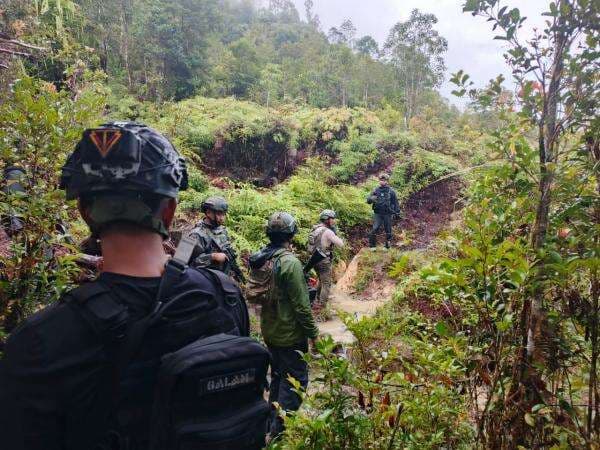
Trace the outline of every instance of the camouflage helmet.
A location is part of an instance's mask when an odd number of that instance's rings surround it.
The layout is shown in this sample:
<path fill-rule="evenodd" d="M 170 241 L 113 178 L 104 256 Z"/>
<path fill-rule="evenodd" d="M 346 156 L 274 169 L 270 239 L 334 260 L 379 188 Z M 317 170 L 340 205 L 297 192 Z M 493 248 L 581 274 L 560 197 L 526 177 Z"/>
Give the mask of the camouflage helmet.
<path fill-rule="evenodd" d="M 325 221 L 331 218 L 335 219 L 337 216 L 335 211 L 328 209 L 326 209 L 322 211 L 320 215 L 320 219 L 321 221 Z"/>
<path fill-rule="evenodd" d="M 155 210 L 161 198 L 177 198 L 179 191 L 187 189 L 188 180 L 185 162 L 170 142 L 161 134 L 145 125 L 131 122 L 110 122 L 93 129 L 85 130 L 81 139 L 63 167 L 60 182 L 60 188 L 65 190 L 67 199 L 84 199 L 89 210 L 91 232 L 98 233 L 106 226 L 115 222 L 131 222 L 158 232 L 164 237 L 168 237 L 168 233 L 162 220 L 156 216 Z"/>
<path fill-rule="evenodd" d="M 389 181 L 390 177 L 389 174 L 385 173 L 383 173 L 379 175 L 379 180 L 385 181 Z"/>
<path fill-rule="evenodd" d="M 266 232 L 268 235 L 276 233 L 287 234 L 294 235 L 298 230 L 297 222 L 294 217 L 290 214 L 286 212 L 276 212 L 270 216 L 267 223 Z"/>
<path fill-rule="evenodd" d="M 216 196 L 212 196 L 207 198 L 202 202 L 201 207 L 201 211 L 204 212 L 209 209 L 218 212 L 222 212 L 226 213 L 228 210 L 228 204 L 226 200 L 222 197 Z"/>
<path fill-rule="evenodd" d="M 170 142 L 161 134 L 145 125 L 131 122 L 110 122 L 93 129 L 85 130 L 80 141 L 62 169 L 60 188 L 65 190 L 69 200 L 90 194 L 131 192 L 176 198 L 179 191 L 187 189 L 188 180 L 185 162 Z"/>

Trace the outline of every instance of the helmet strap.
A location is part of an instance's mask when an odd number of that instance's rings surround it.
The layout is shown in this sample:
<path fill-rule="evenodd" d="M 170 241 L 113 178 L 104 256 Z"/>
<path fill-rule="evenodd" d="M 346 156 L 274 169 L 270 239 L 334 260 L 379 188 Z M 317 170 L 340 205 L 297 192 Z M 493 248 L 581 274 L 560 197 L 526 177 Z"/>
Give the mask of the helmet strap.
<path fill-rule="evenodd" d="M 206 209 L 204 214 L 205 214 L 204 222 L 212 228 L 216 228 L 219 225 L 216 220 L 216 216 L 214 211 L 210 209 Z M 215 216 L 211 217 L 208 213 L 211 213 Z"/>

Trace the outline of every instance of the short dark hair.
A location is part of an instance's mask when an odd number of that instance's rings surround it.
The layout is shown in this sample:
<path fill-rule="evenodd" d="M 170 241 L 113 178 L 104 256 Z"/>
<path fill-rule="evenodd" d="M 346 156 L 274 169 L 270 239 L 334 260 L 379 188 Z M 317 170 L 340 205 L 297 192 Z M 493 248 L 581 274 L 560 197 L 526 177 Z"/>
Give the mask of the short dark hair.
<path fill-rule="evenodd" d="M 274 232 L 273 233 L 269 233 L 266 235 L 270 238 L 269 239 L 272 244 L 279 245 L 284 244 L 291 241 L 293 237 L 293 234 L 288 233 Z"/>

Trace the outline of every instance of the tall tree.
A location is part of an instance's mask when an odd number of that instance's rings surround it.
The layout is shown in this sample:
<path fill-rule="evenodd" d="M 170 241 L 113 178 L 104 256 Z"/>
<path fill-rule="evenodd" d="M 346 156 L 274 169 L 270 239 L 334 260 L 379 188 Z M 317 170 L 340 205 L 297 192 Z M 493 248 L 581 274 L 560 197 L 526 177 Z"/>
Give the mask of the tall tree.
<path fill-rule="evenodd" d="M 305 0 L 304 4 L 305 8 L 305 14 L 307 23 L 317 30 L 320 28 L 320 20 L 318 15 L 313 12 L 314 3 L 313 0 Z"/>
<path fill-rule="evenodd" d="M 548 337 L 553 335 L 553 327 L 548 314 L 547 277 L 553 271 L 547 245 L 554 184 L 557 176 L 556 168 L 567 141 L 592 130 L 590 153 L 594 153 L 598 129 L 592 125 L 597 117 L 597 101 L 600 91 L 597 74 L 599 36 L 598 31 L 599 3 L 585 0 L 560 0 L 549 3 L 549 10 L 543 14 L 549 18 L 542 30 L 534 30 L 533 36 L 524 42 L 519 33 L 526 19 L 517 8 L 510 9 L 499 0 L 467 0 L 463 10 L 485 17 L 499 33 L 495 38 L 506 41 L 509 47 L 505 57 L 511 69 L 514 80 L 521 87 L 519 94 L 522 106 L 519 115 L 523 120 L 531 122 L 537 129 L 538 171 L 534 177 L 538 186 L 535 220 L 531 228 L 531 247 L 535 254 L 536 273 L 531 293 L 524 300 L 521 308 L 518 329 L 519 347 L 514 359 L 509 387 L 505 393 L 502 423 L 493 425 L 492 434 L 500 432 L 502 448 L 539 447 L 539 428 L 528 413 L 534 405 L 546 403 L 546 399 L 551 396 L 545 376 L 549 376 L 558 357 L 553 345 L 548 345 Z M 597 333 L 592 335 L 592 361 L 590 371 L 590 391 L 597 392 L 596 364 L 598 356 Z M 498 81 L 478 98 L 485 103 L 503 92 Z M 470 85 L 467 74 L 458 73 L 453 78 L 461 88 L 457 93 L 462 96 Z M 597 277 L 593 274 L 591 296 L 598 296 Z M 592 436 L 592 408 L 588 408 L 588 436 Z M 592 325 L 597 328 L 597 305 Z M 590 405 L 594 404 L 594 396 L 589 396 Z"/>
<path fill-rule="evenodd" d="M 291 0 L 269 0 L 269 10 L 278 16 L 282 20 L 286 22 L 295 22 L 299 21 L 299 15 L 297 10 L 294 4 Z"/>
<path fill-rule="evenodd" d="M 398 80 L 404 91 L 404 102 L 405 122 L 408 127 L 410 118 L 417 112 L 421 95 L 427 89 L 438 87 L 442 82 L 445 69 L 443 56 L 447 49 L 447 40 L 438 33 L 434 27 L 438 20 L 434 14 L 421 13 L 418 9 L 414 9 L 407 21 L 397 23 L 390 32 L 384 46 L 385 51 L 390 62 L 395 67 Z"/>
<path fill-rule="evenodd" d="M 358 53 L 372 58 L 376 58 L 379 54 L 379 49 L 378 44 L 372 36 L 366 35 L 357 40 L 355 44 L 355 48 Z"/>
<path fill-rule="evenodd" d="M 328 37 L 331 43 L 336 44 L 344 44 L 351 48 L 352 48 L 354 44 L 354 40 L 356 33 L 356 28 L 350 19 L 346 19 L 339 27 L 333 27 L 329 29 Z"/>

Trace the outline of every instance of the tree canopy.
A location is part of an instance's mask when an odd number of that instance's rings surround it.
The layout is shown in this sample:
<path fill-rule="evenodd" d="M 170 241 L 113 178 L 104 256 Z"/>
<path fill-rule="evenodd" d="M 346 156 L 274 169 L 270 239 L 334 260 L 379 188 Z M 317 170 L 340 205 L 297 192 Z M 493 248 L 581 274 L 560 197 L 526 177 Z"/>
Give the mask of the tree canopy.
<path fill-rule="evenodd" d="M 313 13 L 313 1 L 305 1 L 305 18 L 301 18 L 293 3 L 288 0 L 272 0 L 263 6 L 255 0 L 109 0 L 101 2 L 83 0 L 9 1 L 8 13 L 0 16 L 6 36 L 13 37 L 26 33 L 31 44 L 50 47 L 39 58 L 26 60 L 35 74 L 59 87 L 65 83 L 70 69 L 80 61 L 107 74 L 110 84 L 142 100 L 179 100 L 199 94 L 216 97 L 229 96 L 271 104 L 293 101 L 320 107 L 335 106 L 376 106 L 388 103 L 404 110 L 407 118 L 412 117 L 427 98 L 426 91 L 433 92 L 443 76 L 443 54 L 446 49 L 445 40 L 435 32 L 435 16 L 414 11 L 407 23 L 398 23 L 392 30 L 384 48 L 370 36 L 356 37 L 357 31 L 351 20 L 346 20 L 326 33 L 320 29 L 319 18 Z"/>

